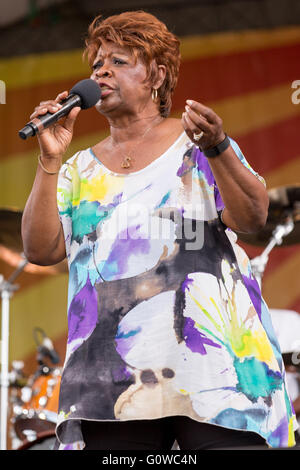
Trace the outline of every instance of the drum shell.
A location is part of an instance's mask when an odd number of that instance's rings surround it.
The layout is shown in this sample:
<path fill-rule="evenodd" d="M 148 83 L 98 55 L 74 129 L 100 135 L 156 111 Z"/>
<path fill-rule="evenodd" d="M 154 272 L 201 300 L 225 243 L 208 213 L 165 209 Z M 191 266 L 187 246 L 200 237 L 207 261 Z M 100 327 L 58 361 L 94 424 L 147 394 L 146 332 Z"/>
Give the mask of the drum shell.
<path fill-rule="evenodd" d="M 36 439 L 32 440 L 26 440 L 22 442 L 22 443 L 17 450 L 52 450 L 56 439 L 55 431 L 48 430 L 40 433 L 36 436 Z"/>
<path fill-rule="evenodd" d="M 46 440 L 54 439 L 57 420 L 61 374 L 60 369 L 56 369 L 48 374 L 44 374 L 31 378 L 31 395 L 30 399 L 22 403 L 22 406 L 17 406 L 18 412 L 13 415 L 12 419 L 14 434 L 21 443 L 17 446 L 17 450 L 31 449 Z"/>

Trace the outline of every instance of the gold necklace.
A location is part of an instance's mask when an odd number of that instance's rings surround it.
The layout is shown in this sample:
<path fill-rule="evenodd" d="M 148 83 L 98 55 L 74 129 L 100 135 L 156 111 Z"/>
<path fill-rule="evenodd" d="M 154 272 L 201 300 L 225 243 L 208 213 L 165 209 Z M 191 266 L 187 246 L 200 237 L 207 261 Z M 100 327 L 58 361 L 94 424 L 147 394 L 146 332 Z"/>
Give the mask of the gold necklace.
<path fill-rule="evenodd" d="M 131 168 L 132 164 L 133 157 L 123 152 L 124 156 L 123 160 L 121 163 L 121 167 L 125 169 Z M 154 128 L 156 124 L 151 123 L 153 124 L 147 128 L 140 138 L 137 144 L 131 151 L 131 155 L 133 155 L 141 142 L 143 140 L 150 130 Z M 115 144 L 119 147 L 121 146 L 117 143 Z M 159 114 L 159 118 L 164 119 L 160 116 Z M 114 142 L 115 142 L 113 138 L 111 137 Z"/>

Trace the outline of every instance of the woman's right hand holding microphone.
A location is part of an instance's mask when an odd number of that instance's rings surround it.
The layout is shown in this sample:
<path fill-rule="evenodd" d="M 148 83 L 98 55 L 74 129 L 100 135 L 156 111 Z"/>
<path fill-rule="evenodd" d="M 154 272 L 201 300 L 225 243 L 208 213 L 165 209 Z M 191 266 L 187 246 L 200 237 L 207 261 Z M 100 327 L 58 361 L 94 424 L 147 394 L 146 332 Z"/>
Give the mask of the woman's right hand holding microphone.
<path fill-rule="evenodd" d="M 74 107 L 64 119 L 61 124 L 57 122 L 39 132 L 37 136 L 40 148 L 40 158 L 50 172 L 54 169 L 58 171 L 62 162 L 62 158 L 68 147 L 73 137 L 73 130 L 75 121 L 81 109 L 80 107 Z M 63 106 L 59 103 L 68 97 L 68 92 L 64 91 L 57 96 L 55 100 L 42 101 L 35 109 L 29 118 L 32 120 L 49 112 L 54 113 L 58 111 Z"/>

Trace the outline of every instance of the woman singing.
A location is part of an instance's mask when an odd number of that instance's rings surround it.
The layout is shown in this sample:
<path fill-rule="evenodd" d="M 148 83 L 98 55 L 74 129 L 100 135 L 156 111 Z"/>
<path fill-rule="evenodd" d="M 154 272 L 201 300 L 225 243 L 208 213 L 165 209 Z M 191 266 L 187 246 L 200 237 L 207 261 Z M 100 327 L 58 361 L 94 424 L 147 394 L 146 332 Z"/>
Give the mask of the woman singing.
<path fill-rule="evenodd" d="M 39 133 L 40 156 L 33 188 L 24 211 L 22 229 L 25 253 L 29 261 L 44 265 L 55 264 L 67 257 L 69 266 L 68 343 L 61 384 L 56 449 L 128 450 L 171 450 L 175 439 L 181 449 L 210 449 L 252 446 L 286 447 L 294 445 L 294 415 L 286 388 L 284 367 L 267 308 L 245 252 L 236 244 L 236 232 L 255 232 L 264 226 L 268 209 L 268 195 L 263 181 L 249 165 L 238 146 L 224 131 L 221 118 L 211 109 L 187 95 L 186 107 L 181 119 L 169 117 L 172 97 L 177 82 L 180 62 L 180 41 L 156 17 L 138 10 L 105 18 L 97 17 L 89 27 L 85 53 L 91 67 L 91 77 L 101 88 L 102 97 L 95 107 L 108 121 L 110 132 L 108 136 L 91 147 L 79 151 L 62 165 L 63 157 L 72 139 L 73 126 L 80 109 L 75 107 L 64 120 Z M 46 101 L 37 106 L 31 118 L 57 110 L 68 92 L 62 92 L 53 100 Z"/>

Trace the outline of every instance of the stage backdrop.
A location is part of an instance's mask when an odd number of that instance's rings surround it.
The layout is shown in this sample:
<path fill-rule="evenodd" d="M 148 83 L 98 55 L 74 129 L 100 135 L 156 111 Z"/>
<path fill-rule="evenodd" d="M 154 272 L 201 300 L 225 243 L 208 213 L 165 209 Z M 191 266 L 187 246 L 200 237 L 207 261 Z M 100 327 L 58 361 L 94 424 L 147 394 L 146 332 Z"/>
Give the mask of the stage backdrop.
<path fill-rule="evenodd" d="M 225 131 L 238 142 L 250 164 L 266 179 L 268 188 L 286 185 L 300 184 L 300 106 L 297 102 L 297 92 L 291 85 L 300 78 L 300 27 L 285 27 L 276 29 L 238 31 L 182 38 L 182 64 L 180 78 L 173 102 L 173 115 L 180 116 L 183 111 L 186 98 L 194 99 L 211 107 L 223 118 Z M 39 151 L 36 139 L 22 141 L 18 136 L 18 131 L 27 122 L 34 107 L 42 100 L 53 98 L 61 91 L 70 89 L 75 82 L 88 76 L 89 70 L 82 60 L 82 50 L 72 50 L 14 57 L 0 60 L 0 79 L 6 83 L 6 104 L 0 104 L 0 208 L 13 208 L 22 212 L 31 188 L 36 170 Z M 37 273 L 23 272 L 15 282 L 20 286 L 11 299 L 10 360 L 34 358 L 31 367 L 34 367 L 35 349 L 32 333 L 34 326 L 41 327 L 54 342 L 63 359 L 65 349 L 67 320 L 67 273 L 48 274 L 46 267 Z M 263 281 L 263 293 L 270 307 L 300 310 L 300 244 L 277 248 L 271 254 Z M 71 156 L 75 151 L 90 146 L 107 134 L 106 122 L 94 109 L 81 112 L 77 122 L 73 142 L 65 158 Z M 3 249 L 0 271 L 7 278 L 15 269 L 12 265 L 18 261 Z M 261 253 L 263 249 L 242 243 L 251 258 Z M 48 216 L 45 212 L 45 228 Z"/>

